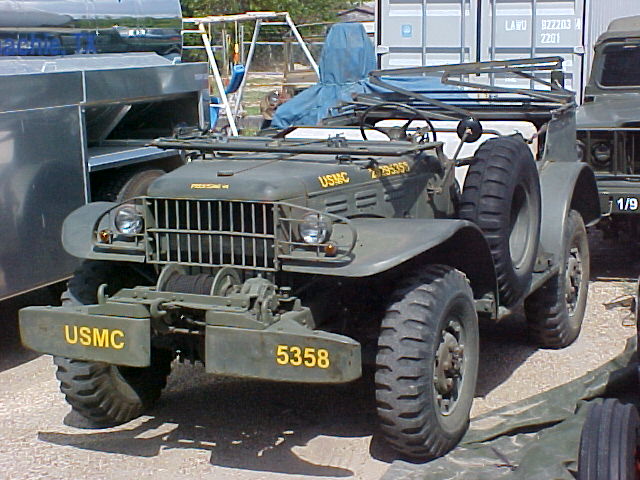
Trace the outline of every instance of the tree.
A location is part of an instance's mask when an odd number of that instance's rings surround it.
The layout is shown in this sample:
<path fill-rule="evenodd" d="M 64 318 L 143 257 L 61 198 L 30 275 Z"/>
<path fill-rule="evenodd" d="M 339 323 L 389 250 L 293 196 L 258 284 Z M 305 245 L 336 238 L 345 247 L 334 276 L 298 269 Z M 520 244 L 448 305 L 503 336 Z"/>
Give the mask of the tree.
<path fill-rule="evenodd" d="M 306 23 L 335 20 L 337 12 L 353 4 L 353 0 L 181 0 L 183 15 L 187 17 L 241 13 L 248 11 L 288 11 L 296 23 Z"/>

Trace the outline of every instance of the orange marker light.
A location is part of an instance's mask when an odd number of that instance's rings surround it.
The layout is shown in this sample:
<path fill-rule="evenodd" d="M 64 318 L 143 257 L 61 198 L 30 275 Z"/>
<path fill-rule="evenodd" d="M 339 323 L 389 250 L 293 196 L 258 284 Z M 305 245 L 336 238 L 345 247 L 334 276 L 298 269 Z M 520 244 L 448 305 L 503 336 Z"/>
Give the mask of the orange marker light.
<path fill-rule="evenodd" d="M 100 242 L 105 243 L 110 243 L 111 241 L 111 233 L 110 231 L 105 229 L 98 232 L 98 238 Z"/>
<path fill-rule="evenodd" d="M 330 242 L 325 245 L 324 250 L 326 255 L 329 256 L 335 256 L 337 253 L 337 247 L 335 243 Z"/>

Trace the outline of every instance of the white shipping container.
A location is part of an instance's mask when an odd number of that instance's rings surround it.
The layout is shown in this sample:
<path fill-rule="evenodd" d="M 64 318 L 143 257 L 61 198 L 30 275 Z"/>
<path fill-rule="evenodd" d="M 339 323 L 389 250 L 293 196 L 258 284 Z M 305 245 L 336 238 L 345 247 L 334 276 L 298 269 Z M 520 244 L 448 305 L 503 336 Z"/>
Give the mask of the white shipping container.
<path fill-rule="evenodd" d="M 566 87 L 578 92 L 578 100 L 581 101 L 583 87 L 589 75 L 595 41 L 613 19 L 640 13 L 640 0 L 378 0 L 376 4 L 376 48 L 380 68 L 392 68 L 558 55 L 565 59 Z"/>

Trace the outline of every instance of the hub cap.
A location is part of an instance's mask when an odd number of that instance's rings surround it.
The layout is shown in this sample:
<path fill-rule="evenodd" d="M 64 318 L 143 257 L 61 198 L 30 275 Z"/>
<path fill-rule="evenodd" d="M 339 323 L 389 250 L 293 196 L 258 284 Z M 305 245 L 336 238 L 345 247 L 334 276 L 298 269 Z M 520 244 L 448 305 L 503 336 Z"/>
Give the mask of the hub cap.
<path fill-rule="evenodd" d="M 434 372 L 434 381 L 436 401 L 442 415 L 449 415 L 456 406 L 463 382 L 464 360 L 464 332 L 461 324 L 457 318 L 451 318 L 446 326 L 442 331 L 439 345 L 435 355 Z"/>

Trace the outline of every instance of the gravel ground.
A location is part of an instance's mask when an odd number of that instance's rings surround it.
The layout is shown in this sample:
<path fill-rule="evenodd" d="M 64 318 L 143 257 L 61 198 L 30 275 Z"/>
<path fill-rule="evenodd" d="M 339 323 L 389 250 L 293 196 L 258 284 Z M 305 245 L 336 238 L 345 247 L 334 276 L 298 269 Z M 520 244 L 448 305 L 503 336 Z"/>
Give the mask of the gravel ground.
<path fill-rule="evenodd" d="M 69 409 L 58 390 L 50 357 L 34 355 L 21 349 L 16 340 L 15 311 L 20 302 L 5 302 L 0 313 L 4 325 L 9 325 L 0 341 L 0 465 L 0 477 L 11 479 L 144 478 L 165 479 L 198 478 L 253 480 L 261 479 L 380 478 L 395 457 L 376 436 L 374 406 L 370 378 L 344 386 L 321 386 L 279 385 L 260 382 L 218 381 L 204 374 L 203 368 L 179 365 L 175 367 L 160 404 L 147 415 L 115 429 L 83 430 L 64 425 Z M 588 309 L 582 334 L 575 344 L 563 350 L 537 350 L 527 343 L 523 324 L 518 318 L 496 325 L 483 325 L 480 380 L 473 409 L 475 415 L 551 388 L 578 377 L 621 352 L 627 338 L 635 333 L 627 307 L 606 309 L 604 303 L 633 292 L 635 284 L 632 280 L 640 271 L 638 258 L 629 258 L 630 247 L 605 243 L 596 238 Z M 30 298 L 22 303 L 49 302 L 47 298 Z"/>

